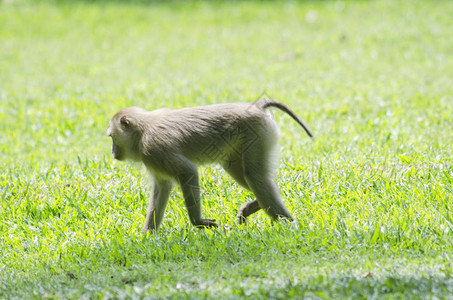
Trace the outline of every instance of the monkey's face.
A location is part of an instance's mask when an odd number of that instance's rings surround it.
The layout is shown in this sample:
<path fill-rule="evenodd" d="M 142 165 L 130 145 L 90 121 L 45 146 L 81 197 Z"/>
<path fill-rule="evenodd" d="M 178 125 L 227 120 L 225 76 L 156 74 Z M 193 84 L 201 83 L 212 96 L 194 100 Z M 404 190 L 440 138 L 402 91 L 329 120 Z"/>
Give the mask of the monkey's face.
<path fill-rule="evenodd" d="M 116 113 L 110 122 L 106 134 L 112 138 L 112 153 L 115 159 L 120 160 L 130 159 L 136 161 L 141 161 L 140 145 L 142 144 L 141 138 L 145 130 L 141 123 L 141 118 L 146 115 L 146 111 L 137 107 L 128 107 L 130 108 L 125 108 Z"/>
<path fill-rule="evenodd" d="M 114 159 L 121 160 L 125 159 L 124 158 L 124 151 L 123 151 L 121 146 L 118 144 L 118 140 L 119 138 L 117 133 L 118 131 L 113 128 L 112 124 L 110 124 L 107 131 L 107 136 L 111 137 L 112 139 L 112 144 L 111 151 L 113 155 Z"/>
<path fill-rule="evenodd" d="M 115 120 L 118 118 L 113 118 L 111 121 L 107 130 L 107 136 L 112 137 L 112 147 L 111 149 L 114 159 L 121 160 L 127 159 L 130 155 L 126 155 L 129 153 L 128 148 L 131 148 L 131 136 L 128 130 L 128 124 L 125 119 L 119 120 Z"/>

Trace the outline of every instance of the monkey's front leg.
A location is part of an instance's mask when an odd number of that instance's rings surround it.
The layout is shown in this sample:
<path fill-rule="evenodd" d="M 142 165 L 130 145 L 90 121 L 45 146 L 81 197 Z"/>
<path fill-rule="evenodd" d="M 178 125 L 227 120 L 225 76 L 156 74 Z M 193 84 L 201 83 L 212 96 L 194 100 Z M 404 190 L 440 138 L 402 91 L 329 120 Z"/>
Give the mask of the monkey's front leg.
<path fill-rule="evenodd" d="M 152 198 L 150 199 L 144 226 L 143 232 L 157 230 L 162 220 L 164 215 L 165 209 L 167 205 L 170 193 L 173 187 L 173 182 L 166 180 L 153 179 L 153 191 Z"/>
<path fill-rule="evenodd" d="M 187 163 L 185 170 L 179 174 L 177 178 L 181 186 L 185 202 L 188 212 L 190 221 L 194 226 L 201 227 L 218 227 L 217 223 L 212 219 L 203 219 L 201 212 L 200 191 L 198 179 L 198 174 L 196 166 L 191 163 Z"/>

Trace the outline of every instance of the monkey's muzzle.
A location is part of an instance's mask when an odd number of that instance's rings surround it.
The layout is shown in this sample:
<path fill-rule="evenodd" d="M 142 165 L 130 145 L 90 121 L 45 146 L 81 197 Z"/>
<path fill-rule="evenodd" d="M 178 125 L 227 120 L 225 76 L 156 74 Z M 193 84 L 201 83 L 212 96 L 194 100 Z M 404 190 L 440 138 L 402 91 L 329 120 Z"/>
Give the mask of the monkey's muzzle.
<path fill-rule="evenodd" d="M 112 142 L 112 146 L 111 151 L 113 155 L 114 159 L 119 160 L 123 159 L 122 158 L 121 154 L 118 147 L 113 143 Z"/>

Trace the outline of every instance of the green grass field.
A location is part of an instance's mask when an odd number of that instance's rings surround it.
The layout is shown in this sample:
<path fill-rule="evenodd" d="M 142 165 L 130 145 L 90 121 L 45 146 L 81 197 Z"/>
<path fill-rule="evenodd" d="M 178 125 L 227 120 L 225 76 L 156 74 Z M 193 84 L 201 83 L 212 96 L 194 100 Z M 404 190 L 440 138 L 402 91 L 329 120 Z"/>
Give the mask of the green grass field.
<path fill-rule="evenodd" d="M 453 294 L 453 1 L 392 1 L 210 2 L 170 3 L 66 1 L 62 2 L 9 0 L 0 4 L 0 298 L 71 298 L 75 299 L 128 298 L 286 298 L 450 298 Z M 200 169 L 204 214 L 219 221 L 219 230 L 198 230 L 190 225 L 179 188 L 173 192 L 160 232 L 144 236 L 141 232 L 150 189 L 146 172 L 140 165 L 114 161 L 110 153 L 110 139 L 104 135 L 110 118 L 120 108 L 134 104 L 151 110 L 165 106 L 175 108 L 225 102 L 253 102 L 264 92 L 291 107 L 317 136 L 312 142 L 295 122 L 280 112 L 273 113 L 281 131 L 278 183 L 286 204 L 298 221 L 291 223 L 272 223 L 263 212 L 253 215 L 247 225 L 239 226 L 234 219 L 241 204 L 254 198 L 252 194 L 243 190 L 215 165 Z"/>

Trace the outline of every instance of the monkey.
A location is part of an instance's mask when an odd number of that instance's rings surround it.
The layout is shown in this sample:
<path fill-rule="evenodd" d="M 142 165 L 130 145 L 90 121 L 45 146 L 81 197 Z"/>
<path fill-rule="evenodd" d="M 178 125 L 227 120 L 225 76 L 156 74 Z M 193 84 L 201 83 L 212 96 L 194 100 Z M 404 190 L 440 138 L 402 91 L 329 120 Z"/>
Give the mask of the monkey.
<path fill-rule="evenodd" d="M 216 104 L 178 109 L 165 108 L 149 111 L 136 107 L 122 108 L 111 118 L 106 135 L 112 138 L 112 152 L 114 159 L 121 161 L 126 160 L 143 162 L 152 180 L 152 193 L 147 210 L 143 231 L 156 231 L 161 224 L 170 194 L 175 184 L 180 185 L 191 224 L 197 227 L 218 227 L 216 220 L 202 218 L 199 179 L 197 169 L 199 165 L 217 163 L 241 186 L 253 192 L 256 199 L 242 205 L 237 216 L 238 223 L 246 222 L 247 217 L 261 209 L 274 220 L 280 219 L 295 220 L 284 204 L 275 181 L 276 156 L 279 131 L 275 122 L 266 108 L 276 107 L 294 119 L 305 131 L 309 137 L 313 137 L 311 132 L 291 109 L 282 103 L 272 100 L 264 99 L 250 103 L 238 103 Z"/>

